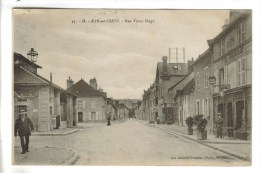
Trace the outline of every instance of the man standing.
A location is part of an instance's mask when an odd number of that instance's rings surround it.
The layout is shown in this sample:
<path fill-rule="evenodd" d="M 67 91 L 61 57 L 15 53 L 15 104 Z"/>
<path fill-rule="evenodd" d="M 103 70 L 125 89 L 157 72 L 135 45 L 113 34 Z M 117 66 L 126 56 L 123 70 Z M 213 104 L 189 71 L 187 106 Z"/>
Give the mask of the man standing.
<path fill-rule="evenodd" d="M 111 117 L 111 112 L 108 113 L 107 122 L 107 126 L 110 126 L 112 124 L 110 123 Z"/>
<path fill-rule="evenodd" d="M 222 133 L 223 130 L 222 127 L 223 129 L 223 119 L 221 115 L 221 113 L 216 114 L 218 115 L 218 117 L 216 121 L 215 119 L 217 130 L 217 134 L 216 138 L 220 138 L 218 137 L 222 138 L 223 133 L 222 135 L 223 131 Z"/>
<path fill-rule="evenodd" d="M 17 131 L 20 138 L 20 139 L 22 150 L 21 154 L 24 154 L 25 152 L 29 152 L 28 148 L 29 144 L 29 137 L 31 134 L 31 130 L 34 130 L 33 124 L 31 120 L 27 117 L 27 112 L 25 110 L 21 110 L 19 113 L 19 117 L 20 118 L 16 119 L 15 126 L 15 138 L 17 135 Z"/>

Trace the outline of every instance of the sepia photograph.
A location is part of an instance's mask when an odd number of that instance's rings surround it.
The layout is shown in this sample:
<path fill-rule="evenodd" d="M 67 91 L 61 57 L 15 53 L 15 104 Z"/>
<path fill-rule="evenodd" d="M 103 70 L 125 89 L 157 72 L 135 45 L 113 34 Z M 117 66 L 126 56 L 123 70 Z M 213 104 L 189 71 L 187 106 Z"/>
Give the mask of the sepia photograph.
<path fill-rule="evenodd" d="M 252 18 L 252 10 L 248 9 L 196 10 L 182 9 L 88 9 L 14 8 L 12 12 L 13 34 L 13 109 L 12 165 L 41 165 L 120 166 L 250 166 L 252 157 Z"/>

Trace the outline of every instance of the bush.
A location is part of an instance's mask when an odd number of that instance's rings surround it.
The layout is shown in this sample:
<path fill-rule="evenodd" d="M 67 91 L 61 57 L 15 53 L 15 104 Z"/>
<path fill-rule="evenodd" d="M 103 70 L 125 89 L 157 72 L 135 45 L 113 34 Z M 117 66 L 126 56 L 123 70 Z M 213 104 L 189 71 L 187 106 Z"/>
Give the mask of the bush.
<path fill-rule="evenodd" d="M 206 118 L 204 118 L 204 116 L 200 114 L 201 115 L 198 115 L 194 116 L 194 120 L 196 127 L 197 125 L 197 130 L 200 132 L 204 132 L 206 128 L 207 122 Z"/>
<path fill-rule="evenodd" d="M 186 124 L 190 130 L 192 128 L 194 124 L 194 120 L 193 117 L 188 117 L 187 119 L 186 117 L 186 121 L 185 119 Z"/>

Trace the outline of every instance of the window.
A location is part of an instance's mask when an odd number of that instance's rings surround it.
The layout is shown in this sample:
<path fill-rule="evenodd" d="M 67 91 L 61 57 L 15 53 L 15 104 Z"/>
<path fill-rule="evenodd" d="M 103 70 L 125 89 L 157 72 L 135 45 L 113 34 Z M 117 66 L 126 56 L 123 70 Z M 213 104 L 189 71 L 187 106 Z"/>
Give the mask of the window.
<path fill-rule="evenodd" d="M 224 68 L 221 68 L 219 71 L 219 85 L 223 85 L 224 83 Z"/>
<path fill-rule="evenodd" d="M 78 109 L 83 109 L 83 100 L 78 100 Z"/>
<path fill-rule="evenodd" d="M 240 61 L 242 62 L 241 65 L 242 65 L 241 72 L 241 78 L 242 82 L 241 80 L 243 86 L 244 85 L 246 84 L 246 58 L 244 58 Z"/>
<path fill-rule="evenodd" d="M 196 114 L 197 116 L 200 112 L 200 109 L 199 111 L 200 107 L 200 103 L 198 99 L 196 102 Z"/>
<path fill-rule="evenodd" d="M 239 44 L 243 42 L 244 40 L 245 42 L 245 22 L 244 21 L 239 24 L 238 25 L 238 42 Z"/>
<path fill-rule="evenodd" d="M 224 51 L 225 41 L 223 37 L 220 41 L 220 56 L 224 55 L 225 51 L 225 49 Z"/>
<path fill-rule="evenodd" d="M 50 115 L 52 115 L 52 106 L 50 106 Z"/>
<path fill-rule="evenodd" d="M 91 109 L 95 109 L 96 107 L 96 102 L 95 101 L 91 101 Z"/>
<path fill-rule="evenodd" d="M 196 86 L 197 92 L 199 90 L 200 86 L 200 76 L 199 72 L 197 72 L 196 77 L 195 84 L 196 82 Z"/>
<path fill-rule="evenodd" d="M 208 67 L 207 65 L 204 69 L 204 86 L 205 88 L 209 86 L 209 76 L 208 71 Z"/>
<path fill-rule="evenodd" d="M 209 109 L 208 98 L 206 99 L 204 99 L 204 107 L 203 105 L 204 109 L 204 110 L 203 114 L 205 115 L 205 117 L 209 116 L 209 111 L 208 113 Z"/>
<path fill-rule="evenodd" d="M 91 112 L 91 120 L 96 120 L 96 112 Z"/>
<path fill-rule="evenodd" d="M 237 71 L 236 69 L 237 73 L 237 86 L 245 85 L 246 83 L 246 58 L 242 58 L 242 59 L 237 61 Z"/>

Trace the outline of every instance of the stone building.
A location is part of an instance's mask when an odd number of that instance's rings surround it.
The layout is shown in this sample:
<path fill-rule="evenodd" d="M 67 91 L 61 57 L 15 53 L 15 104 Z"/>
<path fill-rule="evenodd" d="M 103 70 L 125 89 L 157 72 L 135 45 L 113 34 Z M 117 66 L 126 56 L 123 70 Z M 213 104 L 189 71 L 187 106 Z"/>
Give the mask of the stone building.
<path fill-rule="evenodd" d="M 34 126 L 37 131 L 49 131 L 54 129 L 61 128 L 71 127 L 76 125 L 76 95 L 72 93 L 67 91 L 53 83 L 52 78 L 52 73 L 50 76 L 50 81 L 41 76 L 37 74 L 37 69 L 41 67 L 23 56 L 23 55 L 14 52 L 14 119 L 18 118 L 18 113 L 22 110 L 27 112 L 27 116 L 32 120 Z"/>
<path fill-rule="evenodd" d="M 171 101 L 171 99 L 168 93 L 168 89 L 183 79 L 188 75 L 188 67 L 187 63 L 167 63 L 167 59 L 169 59 L 165 56 L 161 58 L 163 62 L 159 62 L 157 63 L 156 76 L 155 82 L 156 94 L 156 105 L 158 112 L 159 119 L 164 123 L 168 123 L 168 121 L 171 121 L 170 117 L 172 116 L 173 112 L 173 107 Z"/>
<path fill-rule="evenodd" d="M 106 94 L 102 90 L 98 90 L 97 87 L 97 82 L 95 78 L 94 79 L 90 79 L 90 85 L 82 79 L 75 83 L 69 78 L 67 81 L 67 91 L 77 94 L 77 99 L 76 103 L 77 107 L 77 118 L 78 122 L 98 121 L 102 120 L 106 120 L 107 106 L 107 99 Z"/>
<path fill-rule="evenodd" d="M 213 124 L 214 126 L 213 119 L 213 101 L 212 94 L 213 96 L 212 87 L 209 82 L 209 76 L 213 75 L 212 54 L 212 50 L 208 49 L 203 53 L 195 60 L 193 64 L 195 85 L 194 95 L 195 103 L 195 115 L 201 114 L 205 116 L 206 117 L 208 121 L 207 126 L 209 130 L 213 130 Z"/>
<path fill-rule="evenodd" d="M 231 10 L 229 20 L 227 20 L 221 32 L 214 38 L 208 41 L 209 46 L 213 53 L 213 67 L 214 75 L 210 77 L 211 80 L 214 87 L 213 101 L 215 120 L 216 116 L 216 112 L 220 112 L 223 116 L 224 120 L 224 126 L 234 128 L 234 136 L 242 138 L 250 138 L 251 130 L 252 90 L 252 15 L 250 10 Z"/>
<path fill-rule="evenodd" d="M 191 72 L 190 74 L 180 81 L 168 89 L 168 94 L 171 99 L 172 109 L 172 113 L 170 114 L 168 119 L 173 123 L 182 126 L 186 126 L 185 121 L 187 117 L 196 115 L 195 114 L 194 103 L 194 72 Z"/>

